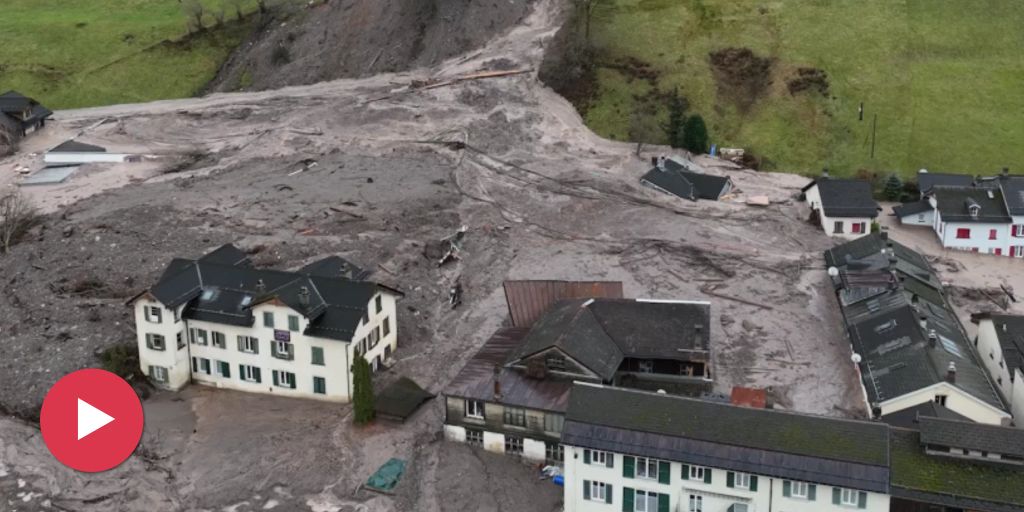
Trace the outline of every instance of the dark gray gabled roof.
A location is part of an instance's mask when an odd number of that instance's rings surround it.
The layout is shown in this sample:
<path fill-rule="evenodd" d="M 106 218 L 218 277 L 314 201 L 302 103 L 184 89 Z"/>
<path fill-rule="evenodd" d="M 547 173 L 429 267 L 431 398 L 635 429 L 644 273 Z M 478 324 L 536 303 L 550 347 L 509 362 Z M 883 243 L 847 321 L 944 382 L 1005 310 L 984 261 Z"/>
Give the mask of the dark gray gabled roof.
<path fill-rule="evenodd" d="M 905 217 L 911 215 L 933 211 L 934 209 L 928 199 L 922 199 L 917 201 L 902 204 L 893 207 L 892 209 L 894 214 L 899 217 Z"/>
<path fill-rule="evenodd" d="M 937 186 L 932 188 L 930 192 L 936 199 L 936 207 L 944 222 L 1009 223 L 1011 220 L 1006 209 L 1006 204 L 999 188 L 985 187 L 953 187 Z M 977 216 L 970 215 L 972 206 L 977 206 L 979 212 Z"/>
<path fill-rule="evenodd" d="M 341 277 L 353 280 L 365 280 L 371 276 L 372 272 L 363 269 L 351 262 L 339 256 L 334 255 L 322 259 L 309 264 L 299 270 L 300 273 L 325 277 Z"/>
<path fill-rule="evenodd" d="M 854 350 L 861 358 L 859 365 L 867 399 L 874 405 L 947 380 L 947 373 L 952 362 L 956 371 L 954 386 L 993 407 L 1005 411 L 1005 406 L 975 352 L 946 297 L 940 281 L 921 255 L 879 234 L 873 234 L 830 249 L 825 254 L 826 266 L 838 268 L 839 274 L 833 279 L 847 332 Z M 891 248 L 895 262 L 881 252 Z M 934 345 L 928 337 L 933 330 L 936 336 Z"/>
<path fill-rule="evenodd" d="M 1024 372 L 1024 316 L 1006 315 L 991 315 L 996 331 L 998 340 L 1000 344 L 1005 362 L 1008 367 L 1014 369 L 1018 369 Z"/>
<path fill-rule="evenodd" d="M 804 192 L 817 185 L 824 215 L 839 218 L 860 217 L 875 218 L 878 214 L 879 206 L 873 198 L 871 186 L 869 182 L 863 180 L 841 179 L 823 177 L 813 181 L 803 188 Z"/>
<path fill-rule="evenodd" d="M 173 259 L 158 282 L 148 292 L 164 305 L 172 308 L 184 305 L 182 317 L 231 325 L 248 326 L 253 325 L 252 306 L 276 299 L 309 319 L 306 335 L 346 341 L 350 340 L 361 320 L 367 314 L 369 301 L 379 292 L 402 294 L 395 290 L 370 282 L 326 277 L 251 267 L 245 253 L 230 245 L 226 245 L 196 260 Z"/>
<path fill-rule="evenodd" d="M 918 188 L 921 193 L 926 193 L 935 186 L 947 186 L 960 187 L 971 186 L 975 178 L 967 174 L 940 173 L 930 172 L 919 172 L 917 175 Z"/>
<path fill-rule="evenodd" d="M 641 181 L 679 197 L 692 200 L 700 199 L 717 200 L 728 191 L 731 184 L 730 178 L 722 176 L 717 176 L 695 171 L 672 159 L 666 159 L 661 167 L 656 166 L 650 170 L 642 177 Z"/>
<path fill-rule="evenodd" d="M 1024 216 L 1024 176 L 1006 176 L 1000 178 L 1002 192 L 1010 215 L 1019 216 Z"/>
<path fill-rule="evenodd" d="M 880 492 L 888 492 L 889 477 L 888 427 L 884 424 L 740 407 L 670 395 L 578 383 L 573 387 L 562 435 L 565 444 L 772 476 Z"/>
<path fill-rule="evenodd" d="M 74 152 L 103 153 L 107 152 L 106 148 L 99 146 L 80 142 L 73 140 L 69 140 L 49 150 L 49 152 L 54 153 Z"/>
<path fill-rule="evenodd" d="M 27 109 L 31 110 L 28 118 L 24 120 L 16 119 L 22 126 L 26 127 L 34 125 L 39 123 L 43 120 L 52 115 L 51 111 L 33 99 L 25 96 L 15 91 L 8 91 L 0 95 L 0 113 L 11 114 L 21 113 Z"/>
<path fill-rule="evenodd" d="M 934 401 L 928 401 L 916 406 L 890 413 L 880 417 L 879 419 L 889 425 L 894 427 L 912 429 L 919 429 L 920 418 L 925 417 L 932 417 L 949 419 L 953 420 L 970 421 L 969 419 Z"/>
<path fill-rule="evenodd" d="M 1005 427 L 971 422 L 929 417 L 922 417 L 920 423 L 921 443 L 925 445 L 981 451 L 1024 458 L 1024 430 L 1011 427 Z"/>
<path fill-rule="evenodd" d="M 625 358 L 689 360 L 688 353 L 696 352 L 706 354 L 710 349 L 710 304 L 705 302 L 669 302 L 600 298 L 566 300 L 558 302 L 534 324 L 521 346 L 510 359 L 511 363 L 552 348 L 557 348 L 605 380 L 611 379 Z"/>

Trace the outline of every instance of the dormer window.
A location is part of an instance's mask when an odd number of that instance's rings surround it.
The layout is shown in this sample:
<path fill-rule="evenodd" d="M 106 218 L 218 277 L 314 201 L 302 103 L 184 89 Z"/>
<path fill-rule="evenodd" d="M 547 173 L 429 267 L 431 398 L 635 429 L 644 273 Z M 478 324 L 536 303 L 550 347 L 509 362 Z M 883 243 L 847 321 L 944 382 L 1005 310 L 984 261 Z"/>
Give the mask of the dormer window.
<path fill-rule="evenodd" d="M 978 217 L 980 213 L 980 206 L 976 205 L 971 205 L 969 208 L 969 214 L 973 217 Z"/>

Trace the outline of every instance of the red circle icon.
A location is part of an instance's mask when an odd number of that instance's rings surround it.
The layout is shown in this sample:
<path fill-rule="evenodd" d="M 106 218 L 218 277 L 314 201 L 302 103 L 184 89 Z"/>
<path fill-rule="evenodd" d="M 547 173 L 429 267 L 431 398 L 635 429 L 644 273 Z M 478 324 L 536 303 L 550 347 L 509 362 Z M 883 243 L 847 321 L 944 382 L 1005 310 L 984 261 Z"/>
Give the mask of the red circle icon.
<path fill-rule="evenodd" d="M 83 472 L 102 472 L 118 466 L 132 454 L 140 441 L 144 424 L 143 410 L 140 400 L 130 385 L 115 374 L 100 369 L 85 369 L 66 375 L 53 386 L 45 397 L 40 415 L 40 426 L 44 442 L 55 458 L 68 467 Z"/>

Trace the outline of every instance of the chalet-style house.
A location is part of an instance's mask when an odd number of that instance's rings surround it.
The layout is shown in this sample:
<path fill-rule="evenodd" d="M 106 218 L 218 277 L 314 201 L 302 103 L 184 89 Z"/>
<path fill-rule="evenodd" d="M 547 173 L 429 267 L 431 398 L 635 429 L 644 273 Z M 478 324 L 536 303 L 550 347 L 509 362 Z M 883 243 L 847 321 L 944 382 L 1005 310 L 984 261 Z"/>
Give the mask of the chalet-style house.
<path fill-rule="evenodd" d="M 1010 424 L 1011 415 L 949 303 L 942 285 L 934 271 L 921 255 L 888 238 L 886 231 L 842 244 L 825 252 L 825 263 L 834 286 L 852 351 L 851 358 L 857 363 L 868 407 L 874 416 L 883 418 L 919 406 L 940 407 L 976 422 L 998 425 Z"/>
<path fill-rule="evenodd" d="M 16 140 L 20 139 L 45 126 L 46 120 L 53 115 L 51 111 L 32 98 L 27 97 L 15 91 L 8 91 L 0 95 L 0 129 L 12 135 Z"/>
<path fill-rule="evenodd" d="M 355 273 L 363 273 L 341 258 L 330 257 L 293 272 L 254 268 L 244 252 L 228 244 L 196 260 L 173 259 L 155 285 L 132 299 L 142 371 L 157 385 L 176 391 L 190 382 L 245 391 L 347 402 L 352 392 L 351 364 L 358 356 L 367 359 L 376 370 L 392 358 L 397 346 L 396 300 L 403 295 L 398 291 L 376 283 L 349 279 Z"/>
<path fill-rule="evenodd" d="M 564 511 L 569 512 L 763 512 L 767 511 L 816 512 L 863 510 L 882 512 L 1018 512 L 1024 508 L 1024 430 L 975 423 L 924 418 L 916 429 L 893 428 L 887 424 L 740 407 L 663 394 L 584 383 L 572 387 L 561 439 L 564 449 Z"/>
<path fill-rule="evenodd" d="M 983 313 L 972 316 L 972 321 L 978 325 L 976 344 L 980 356 L 1003 398 L 1009 405 L 1017 427 L 1024 428 L 1024 316 Z"/>
<path fill-rule="evenodd" d="M 894 207 L 893 212 L 904 225 L 926 226 L 934 230 L 943 247 L 987 254 L 1024 258 L 1024 176 L 1012 176 L 1006 168 L 1001 175 L 994 177 L 978 177 L 922 172 L 918 173 L 918 181 L 922 196 L 920 200 Z"/>
<path fill-rule="evenodd" d="M 663 157 L 653 157 L 652 162 L 653 167 L 640 179 L 641 183 L 662 192 L 693 201 L 700 199 L 717 201 L 732 191 L 734 187 L 730 178 L 708 174 L 691 162 Z"/>
<path fill-rule="evenodd" d="M 812 181 L 802 189 L 802 198 L 810 208 L 812 221 L 819 224 L 828 236 L 850 239 L 855 239 L 870 234 L 872 224 L 877 217 L 880 208 L 873 198 L 870 183 L 864 180 L 842 179 L 830 178 L 826 172 L 822 177 Z"/>
<path fill-rule="evenodd" d="M 710 387 L 710 304 L 702 302 L 662 301 L 621 298 L 621 283 L 569 283 L 553 281 L 529 282 L 536 291 L 531 297 L 507 293 L 512 319 L 531 317 L 519 303 L 550 304 L 545 312 L 529 326 L 515 325 L 499 329 L 446 388 L 445 434 L 448 439 L 479 445 L 490 451 L 520 455 L 531 460 L 562 463 L 562 453 L 559 438 L 569 393 L 574 380 L 672 392 L 699 392 Z M 571 292 L 589 288 L 598 297 L 586 298 Z"/>

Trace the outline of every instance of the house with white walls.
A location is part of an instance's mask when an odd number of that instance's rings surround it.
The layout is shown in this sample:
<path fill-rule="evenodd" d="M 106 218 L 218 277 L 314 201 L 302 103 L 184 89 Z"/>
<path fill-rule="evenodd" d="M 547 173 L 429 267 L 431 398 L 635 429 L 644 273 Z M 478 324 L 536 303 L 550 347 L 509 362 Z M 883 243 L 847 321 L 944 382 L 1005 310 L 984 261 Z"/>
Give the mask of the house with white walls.
<path fill-rule="evenodd" d="M 1024 316 L 981 313 L 972 316 L 972 320 L 978 327 L 975 344 L 987 371 L 996 384 L 1005 401 L 1009 404 L 1017 427 L 1024 428 Z"/>
<path fill-rule="evenodd" d="M 855 239 L 869 234 L 873 223 L 880 209 L 873 197 L 870 183 L 864 180 L 842 179 L 830 178 L 826 172 L 822 177 L 814 180 L 802 189 L 802 198 L 811 210 L 811 221 L 819 224 L 828 236 L 849 239 Z"/>
<path fill-rule="evenodd" d="M 649 512 L 672 511 L 695 512 L 819 512 L 860 510 L 890 512 L 889 428 L 883 424 L 749 408 L 664 394 L 579 383 L 573 387 L 562 436 L 565 453 L 565 512 Z"/>
<path fill-rule="evenodd" d="M 445 435 L 448 440 L 469 443 L 493 452 L 519 456 L 532 461 L 561 464 L 564 456 L 559 441 L 569 391 L 576 380 L 636 388 L 698 392 L 709 389 L 712 384 L 710 362 L 710 304 L 702 302 L 621 298 L 621 284 L 537 281 L 525 300 L 519 301 L 505 284 L 512 319 L 527 317 L 536 320 L 499 329 L 465 365 L 445 390 Z M 547 307 L 539 316 L 516 314 L 535 309 L 536 304 Z M 582 291 L 567 296 L 566 290 Z"/>
<path fill-rule="evenodd" d="M 176 390 L 190 383 L 202 384 L 244 391 L 347 402 L 352 394 L 352 363 L 358 356 L 367 359 L 375 370 L 389 363 L 397 348 L 397 301 L 403 294 L 382 284 L 352 279 L 354 267 L 339 257 L 330 257 L 293 272 L 254 268 L 245 253 L 227 244 L 197 260 L 173 259 L 155 285 L 131 299 L 129 305 L 134 309 L 141 370 L 159 387 Z"/>
<path fill-rule="evenodd" d="M 561 439 L 565 450 L 563 502 L 565 512 L 847 512 L 857 510 L 884 512 L 1020 512 L 1024 505 L 1024 431 L 967 421 L 922 417 L 914 429 L 895 428 L 883 423 L 741 407 L 683 397 L 579 382 L 572 388 Z"/>
<path fill-rule="evenodd" d="M 888 232 L 883 231 L 832 248 L 825 252 L 825 264 L 836 294 L 843 320 L 841 333 L 851 345 L 850 357 L 861 378 L 865 408 L 874 417 L 884 420 L 893 415 L 928 403 L 975 422 L 1002 425 L 1010 424 L 1011 415 L 949 302 L 941 281 L 926 259 L 920 254 L 889 238 Z"/>

